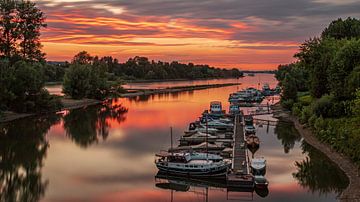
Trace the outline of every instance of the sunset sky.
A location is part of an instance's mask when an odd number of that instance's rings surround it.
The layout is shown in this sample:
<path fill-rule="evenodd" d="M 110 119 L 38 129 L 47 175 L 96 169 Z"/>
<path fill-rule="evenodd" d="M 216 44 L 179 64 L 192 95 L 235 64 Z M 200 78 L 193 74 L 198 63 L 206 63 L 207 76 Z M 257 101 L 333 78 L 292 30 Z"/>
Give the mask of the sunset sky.
<path fill-rule="evenodd" d="M 36 0 L 37 5 L 46 13 L 48 27 L 43 30 L 41 39 L 48 60 L 59 61 L 68 60 L 79 51 L 86 50 L 92 54 L 101 56 L 110 55 L 118 58 L 121 62 L 137 55 L 149 57 L 150 59 L 166 61 L 192 62 L 198 64 L 207 64 L 218 67 L 248 69 L 256 70 L 261 69 L 275 69 L 277 65 L 292 62 L 292 57 L 300 43 L 312 36 L 317 36 L 331 21 L 340 17 L 360 17 L 360 0 L 197 0 Z"/>

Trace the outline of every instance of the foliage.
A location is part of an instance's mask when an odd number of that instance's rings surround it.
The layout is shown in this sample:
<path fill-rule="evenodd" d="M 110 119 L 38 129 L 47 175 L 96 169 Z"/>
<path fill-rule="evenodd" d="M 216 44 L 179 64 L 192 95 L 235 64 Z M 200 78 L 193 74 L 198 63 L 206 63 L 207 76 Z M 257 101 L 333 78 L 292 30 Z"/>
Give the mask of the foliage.
<path fill-rule="evenodd" d="M 356 95 L 356 99 L 354 99 L 354 100 L 351 107 L 351 111 L 353 114 L 354 115 L 360 117 L 360 89 L 358 89 L 355 94 Z"/>
<path fill-rule="evenodd" d="M 18 0 L 14 1 L 0 1 L 0 55 L 13 61 L 21 60 L 34 61 L 44 61 L 44 55 L 41 51 L 41 45 L 39 40 L 40 36 L 40 28 L 46 27 L 45 20 L 45 15 L 41 10 L 37 8 L 35 3 L 28 1 L 23 1 Z"/>
<path fill-rule="evenodd" d="M 74 57 L 73 62 L 68 70 L 65 74 L 63 84 L 63 92 L 68 95 L 75 99 L 88 98 L 103 99 L 110 94 L 110 87 L 107 82 L 106 65 L 99 61 L 95 58 L 91 56 L 86 52 L 81 52 Z"/>
<path fill-rule="evenodd" d="M 6 60 L 0 60 L 0 64 L 3 64 L 0 67 L 0 96 L 1 106 L 3 110 L 7 109 L 12 110 L 18 112 L 39 112 L 51 110 L 55 110 L 60 108 L 60 102 L 56 97 L 50 96 L 48 92 L 43 88 L 44 82 L 44 73 L 43 75 L 44 66 L 39 63 L 32 63 L 21 61 L 16 62 L 14 65 L 10 65 Z"/>
<path fill-rule="evenodd" d="M 297 90 L 296 83 L 295 79 L 290 75 L 292 74 L 286 74 L 284 79 L 282 83 L 283 90 L 281 98 L 285 100 L 290 100 L 290 99 L 295 101 L 297 98 Z"/>
<path fill-rule="evenodd" d="M 322 33 L 322 37 L 325 38 L 333 38 L 339 40 L 339 39 L 343 39 L 360 38 L 360 21 L 357 19 L 348 17 L 345 21 L 340 18 L 332 22 Z"/>
<path fill-rule="evenodd" d="M 331 92 L 337 100 L 345 100 L 351 98 L 353 91 L 359 87 L 359 83 L 355 81 L 358 79 L 352 77 L 359 75 L 359 71 L 356 67 L 360 66 L 360 39 L 357 40 L 353 39 L 345 42 L 344 46 L 335 54 L 333 59 L 333 63 L 330 67 L 329 72 L 330 84 Z M 350 80 L 351 78 L 351 82 L 346 82 Z M 352 86 L 352 84 L 356 86 Z"/>

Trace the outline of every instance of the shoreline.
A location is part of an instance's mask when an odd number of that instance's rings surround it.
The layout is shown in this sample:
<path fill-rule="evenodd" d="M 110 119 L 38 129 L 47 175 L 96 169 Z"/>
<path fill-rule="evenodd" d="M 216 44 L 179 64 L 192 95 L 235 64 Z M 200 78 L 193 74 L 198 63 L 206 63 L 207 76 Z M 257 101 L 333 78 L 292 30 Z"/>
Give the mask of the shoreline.
<path fill-rule="evenodd" d="M 299 122 L 298 118 L 285 111 L 280 105 L 276 105 L 272 107 L 281 111 L 277 115 L 277 117 L 287 120 L 291 121 L 300 134 L 307 143 L 311 145 L 324 154 L 333 162 L 345 173 L 349 180 L 349 184 L 347 188 L 342 192 L 338 198 L 342 202 L 349 202 L 360 201 L 360 172 L 358 167 L 352 162 L 350 158 L 338 152 L 331 148 L 331 146 L 318 140 L 314 135 L 311 130 L 303 125 Z"/>
<path fill-rule="evenodd" d="M 0 123 L 5 123 L 37 115 L 43 115 L 51 113 L 57 113 L 66 110 L 78 109 L 81 108 L 101 104 L 105 101 L 103 100 L 88 99 L 86 98 L 78 100 L 62 97 L 61 100 L 63 107 L 59 110 L 40 113 L 16 113 L 8 111 L 3 113 L 0 117 Z M 214 84 L 206 85 L 184 86 L 170 88 L 158 89 L 147 89 L 135 92 L 119 94 L 118 98 L 126 98 L 139 96 L 144 95 L 149 95 L 167 93 L 172 93 L 188 91 L 199 90 L 214 88 L 226 87 L 229 86 L 239 85 L 242 83 L 228 83 L 224 84 Z"/>

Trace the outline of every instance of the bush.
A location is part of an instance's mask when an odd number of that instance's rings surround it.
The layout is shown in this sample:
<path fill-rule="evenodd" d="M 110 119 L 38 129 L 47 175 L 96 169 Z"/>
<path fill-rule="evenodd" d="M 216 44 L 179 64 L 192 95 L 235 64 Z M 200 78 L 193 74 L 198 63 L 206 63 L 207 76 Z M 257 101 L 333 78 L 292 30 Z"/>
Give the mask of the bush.
<path fill-rule="evenodd" d="M 313 99 L 312 99 L 311 95 L 306 95 L 298 97 L 298 101 L 301 105 L 305 106 L 309 106 L 312 102 Z"/>
<path fill-rule="evenodd" d="M 63 93 L 70 96 L 75 99 L 79 99 L 83 98 L 87 95 L 90 90 L 90 83 L 89 85 L 90 79 L 90 69 L 85 65 L 78 64 L 75 64 L 71 65 L 67 72 L 65 74 L 63 84 Z"/>
<path fill-rule="evenodd" d="M 300 120 L 299 118 L 300 123 L 304 124 L 308 122 L 309 118 L 313 115 L 312 112 L 312 110 L 310 106 L 307 106 L 303 107 L 303 109 L 301 113 Z"/>
<path fill-rule="evenodd" d="M 315 123 L 318 117 L 314 114 L 309 118 L 308 123 L 308 125 L 312 128 L 314 128 Z"/>
<path fill-rule="evenodd" d="M 301 115 L 302 109 L 302 105 L 299 103 L 295 103 L 294 105 L 293 103 L 292 110 L 292 114 L 298 117 Z"/>
<path fill-rule="evenodd" d="M 281 104 L 284 108 L 288 109 L 292 109 L 292 108 L 294 104 L 294 100 L 291 99 L 287 100 L 281 99 Z"/>

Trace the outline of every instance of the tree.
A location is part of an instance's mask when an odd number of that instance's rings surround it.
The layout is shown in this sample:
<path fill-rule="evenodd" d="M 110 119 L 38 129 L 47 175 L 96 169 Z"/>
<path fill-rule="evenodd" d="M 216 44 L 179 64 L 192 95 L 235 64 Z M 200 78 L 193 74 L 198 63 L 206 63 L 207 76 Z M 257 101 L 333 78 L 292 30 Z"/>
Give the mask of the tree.
<path fill-rule="evenodd" d="M 282 99 L 287 100 L 294 100 L 294 102 L 297 98 L 297 93 L 296 82 L 294 78 L 289 74 L 286 74 L 283 82 L 282 83 L 283 88 Z"/>
<path fill-rule="evenodd" d="M 330 66 L 329 73 L 329 82 L 332 94 L 334 94 L 337 100 L 344 100 L 348 99 L 352 97 L 352 92 L 349 92 L 346 84 L 349 79 L 351 74 L 355 67 L 360 66 L 360 39 L 357 40 L 353 39 L 347 41 L 343 47 L 337 52 L 333 59 L 332 65 Z"/>
<path fill-rule="evenodd" d="M 331 23 L 322 33 L 322 38 L 333 38 L 337 40 L 343 39 L 360 38 L 360 20 L 353 18 L 348 17 L 345 21 L 340 18 L 332 22 Z"/>
<path fill-rule="evenodd" d="M 0 53 L 4 53 L 2 54 L 7 58 L 9 58 L 16 54 L 16 42 L 19 38 L 18 31 L 18 25 L 16 22 L 16 17 L 14 14 L 16 10 L 16 6 L 15 1 L 7 0 L 8 1 L 4 0 L 0 2 Z"/>
<path fill-rule="evenodd" d="M 28 1 L 22 1 L 17 5 L 18 19 L 19 33 L 21 41 L 19 45 L 20 47 L 19 51 L 22 57 L 23 58 L 32 61 L 43 61 L 45 56 L 41 51 L 42 46 L 39 39 L 40 37 L 40 28 L 46 27 L 45 20 L 45 15 L 41 10 L 36 7 L 35 3 Z"/>
<path fill-rule="evenodd" d="M 63 82 L 63 93 L 70 96 L 75 99 L 79 99 L 83 98 L 88 95 L 88 94 L 90 90 L 90 70 L 88 66 L 89 65 L 84 65 L 75 63 L 74 65 L 73 63 L 65 74 Z"/>
<path fill-rule="evenodd" d="M 36 7 L 36 4 L 29 1 L 7 0 L 0 1 L 0 52 L 2 52 L 6 58 L 12 59 L 21 57 L 20 58 L 31 61 L 44 61 L 45 54 L 41 52 L 41 44 L 39 40 L 41 28 L 46 27 L 44 14 L 41 10 Z"/>
<path fill-rule="evenodd" d="M 107 83 L 107 67 L 105 63 L 101 62 L 96 56 L 94 57 L 87 53 L 88 52 L 83 51 L 74 56 L 73 61 L 69 68 L 65 74 L 63 82 L 63 92 L 68 95 L 75 99 L 88 98 L 103 99 L 108 96 L 110 91 L 110 87 Z"/>
<path fill-rule="evenodd" d="M 83 52 L 80 52 L 73 57 L 72 62 L 74 64 L 90 64 L 92 63 L 94 58 L 87 52 L 85 51 L 81 51 Z"/>

